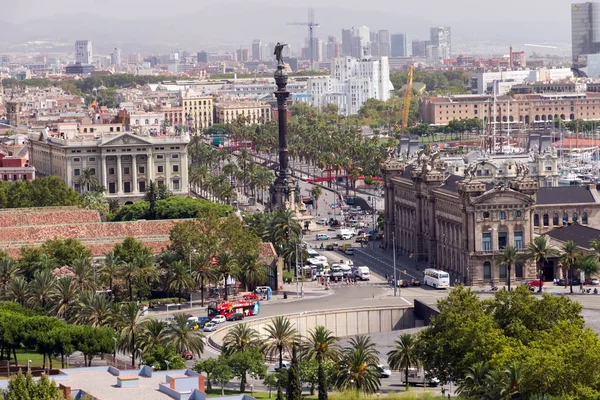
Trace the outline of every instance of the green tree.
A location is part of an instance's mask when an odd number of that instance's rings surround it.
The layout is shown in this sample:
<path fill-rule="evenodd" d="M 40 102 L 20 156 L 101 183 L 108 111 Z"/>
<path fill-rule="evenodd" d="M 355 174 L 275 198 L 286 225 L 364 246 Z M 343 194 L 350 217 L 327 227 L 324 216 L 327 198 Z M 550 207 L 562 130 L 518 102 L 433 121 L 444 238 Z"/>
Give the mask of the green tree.
<path fill-rule="evenodd" d="M 20 271 L 19 264 L 9 256 L 3 255 L 5 256 L 0 257 L 0 298 L 6 298 L 6 290 L 9 283 L 14 279 L 20 275 Z"/>
<path fill-rule="evenodd" d="M 303 353 L 308 360 L 316 360 L 318 363 L 318 384 L 319 388 L 318 397 L 319 400 L 327 400 L 328 396 L 327 388 L 328 389 L 324 367 L 324 363 L 329 360 L 337 360 L 338 356 L 338 349 L 336 343 L 338 338 L 333 335 L 331 331 L 327 330 L 324 326 L 317 326 L 315 329 L 308 332 L 308 336 L 306 340 L 303 344 Z"/>
<path fill-rule="evenodd" d="M 188 317 L 183 313 L 177 313 L 173 315 L 174 319 L 167 329 L 166 337 L 167 341 L 173 345 L 178 353 L 183 354 L 186 350 L 193 354 L 200 356 L 204 350 L 204 338 L 202 332 L 191 329 L 188 321 Z"/>
<path fill-rule="evenodd" d="M 72 265 L 74 260 L 82 258 L 91 258 L 92 254 L 90 249 L 86 247 L 76 239 L 70 238 L 63 240 L 56 238 L 45 241 L 41 248 L 43 252 L 53 259 L 61 266 L 68 265 Z"/>
<path fill-rule="evenodd" d="M 570 288 L 570 292 L 573 293 L 573 287 L 572 270 L 575 266 L 577 257 L 578 257 L 580 252 L 577 243 L 572 240 L 568 240 L 563 246 L 561 250 L 560 261 L 559 261 L 563 269 L 566 273 L 567 278 L 569 282 Z"/>
<path fill-rule="evenodd" d="M 497 261 L 498 265 L 506 267 L 507 271 L 507 285 L 509 292 L 511 289 L 511 272 L 512 266 L 520 262 L 520 258 L 518 252 L 518 251 L 515 247 L 511 245 L 507 245 L 501 252 Z"/>
<path fill-rule="evenodd" d="M 153 318 L 143 322 L 139 336 L 138 334 L 139 346 L 144 355 L 153 352 L 157 348 L 163 346 L 163 344 L 167 343 L 166 336 L 167 338 L 167 322 Z"/>
<path fill-rule="evenodd" d="M 189 271 L 190 267 L 183 261 L 178 261 L 171 264 L 168 272 L 169 276 L 166 282 L 166 286 L 167 290 L 172 291 L 177 291 L 178 295 L 178 299 L 181 304 L 182 300 L 182 293 L 184 289 L 190 291 L 194 289 L 195 283 Z"/>
<path fill-rule="evenodd" d="M 226 361 L 225 359 L 217 364 L 213 372 L 213 378 L 214 382 L 219 384 L 221 388 L 221 395 L 223 396 L 225 395 L 224 390 L 224 386 L 231 381 L 234 376 L 232 369 Z"/>
<path fill-rule="evenodd" d="M 271 357 L 275 354 L 278 354 L 279 360 L 279 368 L 283 368 L 283 352 L 288 352 L 298 343 L 298 333 L 293 327 L 289 319 L 282 316 L 278 316 L 271 320 L 271 321 L 265 328 L 267 335 L 265 346 L 266 353 Z"/>
<path fill-rule="evenodd" d="M 164 346 L 160 345 L 147 352 L 143 352 L 143 364 L 153 367 L 156 370 L 166 370 L 171 369 L 176 370 L 185 368 L 185 359 L 180 355 L 182 354 L 176 352 L 174 346 L 170 345 Z"/>
<path fill-rule="evenodd" d="M 90 168 L 83 168 L 80 175 L 77 179 L 77 183 L 80 184 L 84 192 L 94 191 L 98 185 L 98 180 L 94 169 Z"/>
<path fill-rule="evenodd" d="M 235 258 L 232 253 L 228 252 L 224 252 L 218 255 L 217 266 L 219 273 L 224 279 L 224 300 L 228 300 L 228 280 L 230 276 L 235 277 L 238 273 L 239 269 L 238 262 Z"/>
<path fill-rule="evenodd" d="M 208 359 L 201 360 L 196 363 L 193 368 L 194 372 L 203 373 L 206 375 L 207 390 L 209 393 L 212 389 L 211 381 L 212 381 L 213 374 L 219 363 L 224 360 L 218 360 L 214 358 L 206 358 Z"/>
<path fill-rule="evenodd" d="M 272 396 L 272 389 L 277 387 L 277 380 L 278 382 L 277 374 L 267 374 L 264 379 L 263 382 L 264 385 L 267 386 L 269 393 L 269 398 L 273 397 Z"/>
<path fill-rule="evenodd" d="M 130 302 L 128 303 L 121 304 L 120 313 L 117 317 L 120 321 L 119 323 L 122 327 L 119 333 L 120 350 L 129 354 L 131 354 L 131 366 L 135 368 L 135 361 L 139 348 L 139 344 L 138 336 L 140 329 L 142 313 L 141 311 L 135 302 Z"/>
<path fill-rule="evenodd" d="M 377 367 L 378 363 L 378 351 L 368 346 L 360 346 L 360 344 L 369 344 L 362 340 L 357 339 L 353 343 L 342 351 L 340 362 L 340 369 L 337 377 L 336 384 L 337 389 L 341 391 L 348 390 L 352 390 L 356 392 L 362 392 L 366 394 L 374 394 L 379 389 L 380 383 L 379 371 Z"/>
<path fill-rule="evenodd" d="M 31 372 L 24 376 L 20 369 L 19 372 L 11 377 L 8 383 L 8 387 L 3 398 L 6 400 L 22 400 L 29 399 L 52 400 L 64 400 L 64 396 L 57 386 L 55 382 L 50 380 L 46 375 L 42 375 L 39 381 L 34 381 Z"/>
<path fill-rule="evenodd" d="M 416 348 L 416 341 L 413 335 L 409 334 L 401 334 L 394 342 L 393 349 L 387 353 L 388 359 L 388 363 L 392 369 L 404 370 L 405 376 L 406 390 L 408 390 L 408 380 L 409 370 L 418 366 L 419 365 L 419 361 Z"/>
<path fill-rule="evenodd" d="M 302 389 L 300 380 L 300 376 L 299 361 L 297 357 L 297 350 L 296 346 L 292 346 L 292 354 L 291 365 L 287 373 L 287 381 L 286 396 L 286 400 L 302 400 Z"/>
<path fill-rule="evenodd" d="M 527 245 L 526 250 L 527 258 L 535 263 L 538 271 L 539 281 L 539 291 L 542 292 L 543 268 L 542 269 L 543 263 L 556 254 L 556 250 L 550 245 L 545 235 L 541 235 L 534 238 L 532 242 Z"/>
<path fill-rule="evenodd" d="M 266 368 L 263 355 L 258 350 L 252 349 L 250 350 L 235 352 L 226 359 L 234 375 L 240 379 L 240 392 L 244 393 L 246 388 L 247 376 L 249 374 L 256 379 L 263 378 L 266 374 Z"/>

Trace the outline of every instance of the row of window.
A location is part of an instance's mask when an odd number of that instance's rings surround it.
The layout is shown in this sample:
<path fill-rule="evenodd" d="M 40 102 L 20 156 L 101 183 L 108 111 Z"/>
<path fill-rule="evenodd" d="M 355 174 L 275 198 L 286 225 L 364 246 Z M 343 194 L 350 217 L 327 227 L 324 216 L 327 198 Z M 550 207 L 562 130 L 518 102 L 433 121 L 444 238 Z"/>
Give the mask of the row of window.
<path fill-rule="evenodd" d="M 492 279 L 492 266 L 491 262 L 487 261 L 483 263 L 483 279 L 487 281 Z M 524 268 L 522 264 L 517 264 L 514 266 L 515 278 L 524 278 Z M 507 265 L 498 265 L 498 279 L 507 279 Z"/>
<path fill-rule="evenodd" d="M 27 182 L 28 178 L 27 174 L 13 174 L 12 177 L 12 181 L 22 180 Z M 3 176 L 3 180 L 5 181 L 9 181 L 10 174 L 4 174 Z"/>
<path fill-rule="evenodd" d="M 554 212 L 552 219 L 552 226 L 559 226 L 559 214 Z M 587 225 L 588 223 L 588 215 L 586 211 L 581 214 L 581 223 Z M 549 214 L 543 214 L 542 218 L 542 222 L 545 227 L 549 226 Z M 566 225 L 569 221 L 569 217 L 568 213 L 563 213 L 562 217 L 562 221 L 561 225 Z M 534 214 L 534 226 L 539 227 L 540 225 L 540 217 L 538 214 Z M 579 217 L 578 213 L 574 212 L 571 217 L 571 222 L 579 222 Z"/>
<path fill-rule="evenodd" d="M 117 184 L 114 182 L 108 182 L 108 193 L 113 194 L 117 194 Z M 181 190 L 181 185 L 179 179 L 172 179 L 172 185 L 171 189 L 175 191 Z M 123 182 L 123 193 L 132 193 L 132 182 Z M 141 180 L 138 184 L 138 192 L 145 192 L 146 188 L 146 182 Z M 75 191 L 81 192 L 81 184 L 75 184 L 74 187 Z M 157 185 L 164 185 L 165 182 L 162 180 L 157 180 Z"/>
<path fill-rule="evenodd" d="M 501 220 L 505 220 L 507 219 L 507 215 L 506 211 L 499 211 L 498 214 L 498 218 Z M 513 213 L 514 217 L 522 217 L 522 211 L 520 210 L 515 210 Z M 486 211 L 482 213 L 482 217 L 485 219 L 489 219 L 490 217 L 490 213 Z M 478 172 L 480 172 L 479 169 Z"/>
<path fill-rule="evenodd" d="M 145 174 L 145 166 L 138 166 L 138 174 Z M 115 175 L 115 167 L 108 167 L 108 175 Z M 75 168 L 73 172 L 75 176 L 81 176 L 81 169 Z M 179 172 L 179 165 L 172 165 L 172 172 L 177 173 Z M 123 167 L 123 174 L 127 175 L 130 174 L 130 167 Z M 157 168 L 157 173 L 164 173 L 164 166 L 160 165 Z M 90 168 L 91 175 L 96 175 L 96 168 Z"/>
<path fill-rule="evenodd" d="M 494 250 L 492 242 L 492 237 L 491 232 L 482 232 L 482 250 L 490 252 Z M 513 246 L 517 249 L 522 249 L 524 246 L 523 235 L 523 231 L 515 231 L 513 237 Z M 497 243 L 500 250 L 504 249 L 508 244 L 508 232 L 498 232 Z"/>

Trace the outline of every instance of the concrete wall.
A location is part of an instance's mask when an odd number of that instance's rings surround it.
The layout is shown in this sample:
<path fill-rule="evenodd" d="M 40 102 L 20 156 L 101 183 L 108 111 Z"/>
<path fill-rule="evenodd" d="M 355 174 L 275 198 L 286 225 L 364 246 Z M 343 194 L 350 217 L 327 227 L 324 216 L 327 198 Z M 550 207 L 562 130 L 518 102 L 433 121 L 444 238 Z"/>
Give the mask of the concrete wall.
<path fill-rule="evenodd" d="M 416 318 L 423 321 L 424 326 L 428 326 L 431 322 L 431 319 L 439 314 L 439 310 L 434 306 L 429 305 L 425 303 L 415 299 L 414 302 L 414 313 Z"/>
<path fill-rule="evenodd" d="M 396 306 L 367 307 L 321 311 L 310 311 L 285 315 L 302 336 L 306 336 L 308 330 L 312 330 L 318 326 L 323 326 L 332 332 L 335 336 L 342 337 L 373 333 L 386 332 L 416 327 L 413 306 Z M 267 337 L 266 326 L 271 322 L 271 318 L 249 319 L 244 321 L 250 327 L 256 330 L 263 337 Z M 218 330 L 209 338 L 211 345 L 220 349 L 224 338 L 232 325 Z"/>

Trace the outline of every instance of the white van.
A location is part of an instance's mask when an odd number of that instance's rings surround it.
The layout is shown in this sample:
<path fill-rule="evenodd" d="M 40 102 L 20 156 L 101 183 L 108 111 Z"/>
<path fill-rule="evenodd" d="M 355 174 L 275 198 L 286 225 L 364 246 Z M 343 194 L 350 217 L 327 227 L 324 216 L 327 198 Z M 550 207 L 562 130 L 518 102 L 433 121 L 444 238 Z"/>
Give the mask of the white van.
<path fill-rule="evenodd" d="M 341 229 L 335 233 L 338 238 L 348 240 L 346 239 L 351 239 L 352 237 L 355 233 L 353 230 L 347 229 Z"/>
<path fill-rule="evenodd" d="M 360 279 L 364 281 L 366 281 L 370 280 L 370 272 L 369 267 L 365 266 L 359 266 L 357 269 L 357 274 Z"/>
<path fill-rule="evenodd" d="M 441 381 L 434 377 L 428 380 L 425 376 L 424 371 L 420 369 L 419 370 L 415 369 L 409 369 L 408 378 L 408 385 L 421 385 L 433 387 L 437 387 Z M 400 374 L 401 378 L 401 383 L 405 383 L 405 374 L 404 372 Z"/>

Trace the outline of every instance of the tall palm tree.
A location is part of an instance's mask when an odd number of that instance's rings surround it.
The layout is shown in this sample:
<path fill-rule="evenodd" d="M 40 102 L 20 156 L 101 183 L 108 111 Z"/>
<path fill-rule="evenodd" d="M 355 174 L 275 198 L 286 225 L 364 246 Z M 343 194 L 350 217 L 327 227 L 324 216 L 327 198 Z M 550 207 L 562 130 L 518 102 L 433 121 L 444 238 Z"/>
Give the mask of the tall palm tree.
<path fill-rule="evenodd" d="M 573 293 L 572 276 L 571 270 L 575 267 L 577 257 L 579 253 L 578 249 L 578 245 L 572 240 L 568 240 L 563 246 L 561 250 L 560 263 L 563 269 L 566 273 L 566 278 L 568 279 L 570 287 L 570 293 Z"/>
<path fill-rule="evenodd" d="M 259 348 L 260 344 L 260 337 L 258 333 L 255 329 L 249 327 L 247 323 L 241 323 L 233 326 L 225 336 L 223 342 L 223 352 L 228 356 L 237 352 L 242 352 L 253 349 Z"/>
<path fill-rule="evenodd" d="M 139 350 L 137 336 L 140 330 L 141 318 L 143 314 L 135 302 L 130 302 L 121 304 L 120 313 L 117 317 L 122 322 L 122 328 L 119 333 L 120 339 L 120 350 L 125 352 L 131 354 L 131 363 L 132 367 L 135 367 L 135 361 L 136 355 Z"/>
<path fill-rule="evenodd" d="M 34 306 L 39 306 L 46 310 L 49 301 L 50 301 L 56 282 L 56 278 L 51 271 L 44 270 L 35 272 L 33 280 L 29 283 L 29 302 Z"/>
<path fill-rule="evenodd" d="M 114 313 L 112 301 L 104 294 L 89 290 L 79 292 L 79 296 L 73 305 L 72 323 L 90 325 L 94 327 L 106 326 L 110 323 Z"/>
<path fill-rule="evenodd" d="M 166 282 L 166 286 L 167 290 L 172 291 L 177 291 L 178 295 L 179 303 L 181 303 L 183 289 L 190 291 L 195 287 L 194 280 L 190 274 L 189 267 L 186 262 L 180 261 L 176 261 L 170 265 L 169 270 L 169 276 Z"/>
<path fill-rule="evenodd" d="M 12 258 L 7 256 L 2 256 L 4 257 L 0 257 L 0 298 L 6 298 L 6 289 L 8 284 L 16 277 L 20 275 L 20 269 L 18 264 Z"/>
<path fill-rule="evenodd" d="M 195 254 L 192 258 L 192 263 L 193 269 L 192 276 L 194 280 L 198 286 L 200 290 L 201 298 L 201 307 L 204 307 L 204 299 L 205 287 L 206 283 L 216 282 L 218 274 L 212 263 L 212 257 L 208 254 L 202 253 L 204 254 Z"/>
<path fill-rule="evenodd" d="M 507 245 L 499 255 L 499 257 L 497 260 L 498 265 L 507 267 L 507 285 L 509 292 L 511 289 L 511 270 L 512 266 L 518 263 L 520 259 L 518 254 L 518 250 L 512 245 Z"/>
<path fill-rule="evenodd" d="M 246 256 L 243 262 L 241 271 L 240 275 L 247 290 L 252 291 L 255 287 L 267 283 L 268 274 L 267 269 L 263 262 L 259 258 L 258 254 L 251 254 Z"/>
<path fill-rule="evenodd" d="M 100 273 L 104 280 L 104 282 L 108 281 L 110 293 L 114 296 L 113 287 L 114 278 L 118 276 L 123 266 L 123 262 L 119 256 L 115 255 L 114 251 L 105 254 L 104 264 L 100 272 Z"/>
<path fill-rule="evenodd" d="M 96 175 L 94 171 L 90 168 L 83 168 L 81 172 L 82 172 L 78 179 L 77 178 L 77 183 L 80 184 L 84 192 L 94 190 L 98 185 L 98 180 Z"/>
<path fill-rule="evenodd" d="M 419 359 L 416 350 L 416 341 L 413 335 L 406 333 L 408 334 L 401 334 L 394 342 L 393 349 L 387 353 L 388 359 L 388 363 L 392 369 L 404 370 L 405 376 L 406 390 L 408 390 L 408 379 L 409 369 L 419 366 Z"/>
<path fill-rule="evenodd" d="M 76 280 L 70 276 L 66 276 L 58 279 L 52 298 L 53 304 L 52 311 L 57 317 L 62 318 L 69 314 L 71 307 L 77 299 L 80 288 Z"/>
<path fill-rule="evenodd" d="M 370 336 L 364 335 L 357 335 L 350 339 L 348 348 L 356 349 L 363 351 L 368 360 L 376 364 L 379 362 L 379 352 L 376 347 Z"/>
<path fill-rule="evenodd" d="M 321 187 L 317 185 L 314 185 L 311 189 L 311 194 L 315 201 L 315 208 L 318 213 L 318 204 L 319 200 L 323 193 L 323 191 Z"/>
<path fill-rule="evenodd" d="M 308 336 L 303 344 L 303 353 L 308 360 L 316 360 L 318 364 L 318 384 L 319 388 L 318 397 L 319 400 L 327 400 L 328 396 L 328 387 L 323 364 L 329 360 L 337 360 L 338 356 L 338 349 L 336 345 L 338 338 L 333 335 L 331 331 L 327 330 L 324 326 L 317 326 L 315 329 L 308 332 Z"/>
<path fill-rule="evenodd" d="M 224 299 L 227 300 L 228 298 L 228 276 L 236 277 L 238 270 L 238 262 L 231 252 L 224 252 L 219 254 L 217 262 L 217 267 L 221 276 L 223 276 L 224 280 L 224 288 L 225 292 L 224 295 Z"/>
<path fill-rule="evenodd" d="M 188 317 L 183 313 L 176 313 L 171 323 L 166 330 L 166 336 L 167 343 L 172 344 L 177 352 L 177 353 L 181 354 L 186 351 L 188 351 L 199 356 L 201 355 L 204 349 L 204 335 L 199 331 L 191 329 L 188 321 Z"/>
<path fill-rule="evenodd" d="M 139 345 L 137 346 L 145 353 L 151 352 L 159 346 L 163 346 L 166 342 L 167 330 L 168 324 L 164 321 L 153 318 L 143 322 L 140 334 L 138 336 Z"/>
<path fill-rule="evenodd" d="M 94 268 L 92 265 L 92 260 L 89 258 L 77 258 L 72 261 L 70 266 L 69 266 L 75 275 L 76 281 L 80 289 L 91 289 L 95 288 L 95 275 Z"/>
<path fill-rule="evenodd" d="M 265 346 L 266 353 L 272 357 L 274 353 L 279 355 L 279 368 L 282 368 L 283 364 L 283 353 L 291 351 L 292 347 L 296 345 L 298 341 L 298 332 L 293 327 L 289 319 L 282 316 L 278 316 L 271 320 L 271 321 L 265 328 L 267 335 Z"/>
<path fill-rule="evenodd" d="M 24 307 L 28 297 L 28 292 L 29 290 L 27 281 L 21 276 L 17 276 L 11 280 L 6 288 L 6 298 L 16 302 Z"/>
<path fill-rule="evenodd" d="M 545 235 L 540 235 L 542 236 L 535 237 L 533 241 L 527 245 L 526 251 L 527 257 L 531 261 L 535 262 L 538 272 L 539 280 L 539 292 L 541 292 L 543 283 L 542 281 L 543 277 L 543 263 L 548 261 L 548 259 L 556 254 L 555 250 L 549 243 Z"/>
<path fill-rule="evenodd" d="M 372 356 L 367 349 L 349 347 L 344 349 L 340 362 L 340 368 L 336 382 L 336 386 L 340 391 L 349 390 L 353 390 L 357 392 L 361 391 L 367 395 L 374 394 L 380 388 L 380 375 L 378 369 L 378 361 L 373 360 Z"/>

